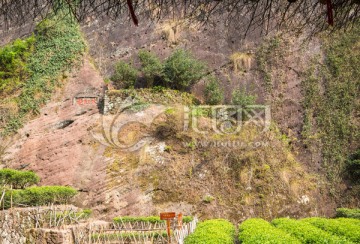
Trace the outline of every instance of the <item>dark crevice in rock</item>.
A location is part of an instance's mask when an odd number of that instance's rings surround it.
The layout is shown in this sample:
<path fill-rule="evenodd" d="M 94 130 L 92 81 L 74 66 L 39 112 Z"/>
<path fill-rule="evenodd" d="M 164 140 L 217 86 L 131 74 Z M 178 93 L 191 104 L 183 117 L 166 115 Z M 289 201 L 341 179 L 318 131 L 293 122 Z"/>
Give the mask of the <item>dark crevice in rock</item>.
<path fill-rule="evenodd" d="M 62 129 L 67 127 L 73 123 L 75 121 L 73 120 L 65 120 L 63 121 L 62 121 L 56 124 L 56 129 Z"/>
<path fill-rule="evenodd" d="M 87 113 L 87 111 L 82 111 L 76 114 L 75 115 L 75 116 L 79 116 L 83 115 Z"/>

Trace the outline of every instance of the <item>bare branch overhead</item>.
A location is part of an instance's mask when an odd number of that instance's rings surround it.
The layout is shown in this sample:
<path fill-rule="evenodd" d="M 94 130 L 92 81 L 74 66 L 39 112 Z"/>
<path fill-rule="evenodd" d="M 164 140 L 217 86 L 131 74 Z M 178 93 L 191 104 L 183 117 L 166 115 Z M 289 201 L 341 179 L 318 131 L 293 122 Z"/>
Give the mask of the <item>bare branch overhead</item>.
<path fill-rule="evenodd" d="M 284 26 L 294 31 L 300 31 L 306 28 L 314 33 L 322 31 L 330 27 L 327 21 L 328 11 L 327 3 L 331 2 L 334 25 L 331 29 L 341 29 L 350 27 L 359 19 L 360 7 L 360 0 L 180 0 L 87 0 L 0 0 L 0 21 L 4 22 L 6 26 L 23 24 L 30 20 L 40 20 L 44 18 L 53 10 L 66 9 L 75 16 L 78 21 L 84 21 L 86 17 L 93 16 L 106 15 L 114 19 L 123 16 L 131 16 L 135 23 L 139 18 L 139 24 L 147 23 L 149 19 L 159 19 L 171 16 L 178 16 L 192 18 L 205 23 L 210 20 L 213 16 L 220 14 L 227 16 L 229 22 L 235 25 L 240 24 L 239 20 L 243 19 L 247 19 L 247 27 L 244 34 L 255 27 L 260 27 L 264 32 Z M 131 2 L 135 13 L 131 13 L 131 8 Z"/>

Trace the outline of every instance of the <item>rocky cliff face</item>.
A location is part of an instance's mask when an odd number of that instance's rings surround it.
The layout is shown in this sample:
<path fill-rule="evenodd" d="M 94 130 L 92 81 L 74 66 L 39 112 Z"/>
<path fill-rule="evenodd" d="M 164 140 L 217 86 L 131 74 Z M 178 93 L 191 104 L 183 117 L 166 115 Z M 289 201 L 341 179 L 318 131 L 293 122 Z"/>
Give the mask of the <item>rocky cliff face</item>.
<path fill-rule="evenodd" d="M 49 103 L 41 109 L 39 116 L 29 121 L 18 133 L 14 138 L 11 138 L 11 145 L 7 150 L 3 159 L 6 166 L 19 169 L 31 169 L 38 173 L 42 179 L 41 184 L 46 184 L 51 185 L 55 184 L 68 185 L 73 185 L 81 191 L 90 192 L 91 187 L 91 194 L 97 194 L 95 189 L 99 189 L 104 178 L 103 164 L 101 158 L 102 153 L 97 153 L 93 146 L 91 141 L 92 137 L 88 129 L 93 125 L 100 116 L 98 104 L 91 102 L 88 104 L 77 101 L 85 96 L 97 96 L 101 97 L 103 92 L 103 81 L 101 77 L 88 60 L 84 59 L 83 66 L 77 71 L 73 73 L 63 87 L 59 88 L 57 92 Z"/>
<path fill-rule="evenodd" d="M 316 173 L 320 164 L 319 154 L 309 154 L 300 141 L 302 125 L 302 113 L 301 72 L 306 69 L 308 60 L 320 53 L 320 44 L 314 39 L 305 49 L 301 47 L 302 39 L 292 37 L 278 38 L 275 33 L 269 38 L 261 41 L 260 36 L 256 34 L 240 40 L 238 30 L 219 19 L 204 25 L 173 19 L 156 23 L 142 23 L 138 29 L 125 19 L 113 21 L 106 18 L 91 18 L 81 26 L 89 46 L 90 57 L 85 58 L 81 68 L 73 72 L 47 105 L 42 108 L 39 116 L 33 118 L 6 143 L 8 147 L 2 159 L 4 166 L 37 171 L 42 179 L 41 184 L 51 184 L 71 185 L 81 191 L 76 201 L 80 206 L 92 207 L 101 216 L 112 217 L 118 214 L 139 215 L 156 214 L 160 211 L 169 210 L 182 211 L 186 214 L 199 214 L 203 217 L 223 217 L 235 220 L 240 220 L 250 216 L 261 216 L 268 218 L 290 215 L 296 217 L 319 214 L 330 214 L 335 206 L 322 192 L 326 186 L 321 177 L 317 180 L 308 172 Z M 121 118 L 145 123 L 148 127 L 144 128 L 140 125 L 128 124 L 119 141 L 129 146 L 139 138 L 150 135 L 155 138 L 147 146 L 131 152 L 120 150 L 118 146 L 101 141 L 97 136 L 101 135 L 103 119 L 100 101 L 104 94 L 104 78 L 111 74 L 114 63 L 120 59 L 131 61 L 138 66 L 136 55 L 139 49 L 144 48 L 153 51 L 164 59 L 174 49 L 179 47 L 192 50 L 194 56 L 206 62 L 221 79 L 229 102 L 232 89 L 246 86 L 250 92 L 258 96 L 257 102 L 271 106 L 271 116 L 276 126 L 267 134 L 261 134 L 251 128 L 239 136 L 245 142 L 267 142 L 267 148 L 243 148 L 203 147 L 191 144 L 193 139 L 226 142 L 229 138 L 204 138 L 181 132 L 166 113 L 152 124 L 153 117 L 166 111 L 169 107 L 152 105 L 140 111 L 128 114 Z M 230 57 L 237 53 L 249 54 L 249 60 L 236 69 L 238 64 Z M 201 99 L 203 86 L 202 81 L 193 88 L 193 93 Z M 10 40 L 17 33 L 13 31 L 4 40 Z M 210 123 L 204 119 L 203 125 Z M 175 108 L 181 104 L 174 103 Z"/>

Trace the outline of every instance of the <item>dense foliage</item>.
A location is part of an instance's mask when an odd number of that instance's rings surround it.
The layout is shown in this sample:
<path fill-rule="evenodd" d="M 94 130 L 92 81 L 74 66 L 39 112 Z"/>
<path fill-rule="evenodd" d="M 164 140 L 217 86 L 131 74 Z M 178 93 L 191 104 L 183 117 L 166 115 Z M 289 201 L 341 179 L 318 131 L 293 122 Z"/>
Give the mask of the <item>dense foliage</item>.
<path fill-rule="evenodd" d="M 209 80 L 205 87 L 204 93 L 205 99 L 206 104 L 213 105 L 217 105 L 222 103 L 224 99 L 224 92 L 220 86 L 219 81 L 214 77 L 209 77 Z"/>
<path fill-rule="evenodd" d="M 197 60 L 192 56 L 190 52 L 180 49 L 178 49 L 169 56 L 165 61 L 164 66 L 164 70 L 165 80 L 168 86 L 174 89 L 183 90 L 181 91 L 187 90 L 198 81 L 205 75 L 206 67 L 204 64 Z"/>
<path fill-rule="evenodd" d="M 353 221 L 345 219 L 339 218 L 341 219 L 329 219 L 321 218 L 313 217 L 315 218 L 311 218 L 303 219 L 302 221 L 310 223 L 315 226 L 326 231 L 335 235 L 342 236 L 353 242 L 358 243 L 360 243 L 360 225 L 355 224 Z"/>
<path fill-rule="evenodd" d="M 280 219 L 276 219 L 271 222 L 276 227 L 290 234 L 298 239 L 303 243 L 312 243 L 314 244 L 319 243 L 337 244 L 344 243 L 352 243 L 343 238 L 335 236 L 306 222 L 287 218 L 282 218 Z"/>
<path fill-rule="evenodd" d="M 10 169 L 1 169 L 0 172 L 0 186 L 10 186 L 16 189 L 24 188 L 38 183 L 40 179 L 34 172 L 28 171 L 21 171 Z"/>
<path fill-rule="evenodd" d="M 239 240 L 244 244 L 254 244 L 273 243 L 282 244 L 293 243 L 291 244 L 301 243 L 299 240 L 287 233 L 275 227 L 268 222 L 262 219 L 254 218 L 253 219 L 249 219 L 243 222 L 239 227 Z"/>
<path fill-rule="evenodd" d="M 353 182 L 360 183 L 360 149 L 358 149 L 354 154 L 350 155 L 350 156 L 346 161 L 346 171 L 349 176 L 353 181 Z"/>
<path fill-rule="evenodd" d="M 153 224 L 158 223 L 162 223 L 166 222 L 164 220 L 160 220 L 160 217 L 158 216 L 122 216 L 120 217 L 115 217 L 113 220 L 113 222 L 117 224 L 130 223 L 138 223 L 136 222 L 151 223 Z M 190 216 L 183 216 L 183 223 L 188 223 L 192 221 L 194 219 Z"/>
<path fill-rule="evenodd" d="M 0 95 L 10 95 L 16 92 L 22 86 L 24 81 L 29 75 L 26 64 L 30 55 L 34 52 L 34 46 L 35 38 L 36 37 L 32 36 L 24 40 L 18 39 L 12 43 L 7 45 L 0 49 Z"/>
<path fill-rule="evenodd" d="M 251 95 L 247 93 L 245 89 L 237 89 L 232 92 L 232 104 L 240 106 L 245 107 L 245 106 L 254 105 L 256 100 L 256 96 Z"/>
<path fill-rule="evenodd" d="M 133 88 L 135 85 L 137 79 L 138 73 L 138 72 L 132 65 L 127 63 L 123 61 L 119 61 L 115 66 L 115 70 L 114 74 L 110 78 L 118 88 Z"/>
<path fill-rule="evenodd" d="M 153 53 L 145 50 L 141 50 L 138 54 L 141 64 L 142 67 L 141 70 L 145 79 L 147 83 L 147 87 L 152 87 L 155 85 L 161 85 L 161 82 L 164 77 L 163 76 L 163 66 L 160 59 Z"/>
<path fill-rule="evenodd" d="M 234 244 L 235 227 L 229 221 L 222 219 L 213 219 L 211 220 L 207 220 L 203 222 L 199 223 L 194 233 L 188 236 L 185 240 L 185 244 Z"/>
<path fill-rule="evenodd" d="M 338 208 L 337 210 L 336 208 L 336 216 L 339 217 L 352 218 L 356 219 L 360 219 L 360 210 L 359 208 L 355 209 L 342 208 Z"/>
<path fill-rule="evenodd" d="M 52 203 L 56 204 L 60 204 L 69 202 L 71 198 L 77 194 L 77 192 L 74 188 L 70 187 L 62 186 L 39 186 L 27 187 L 38 183 L 40 179 L 34 172 L 28 171 L 22 171 L 11 169 L 0 169 L 0 188 L 1 192 L 5 192 L 4 198 L 1 203 L 4 208 L 9 208 L 13 206 L 35 206 L 44 205 Z M 84 213 L 83 215 L 89 215 L 89 212 Z"/>
<path fill-rule="evenodd" d="M 0 103 L 1 122 L 4 128 L 1 134 L 8 134 L 15 131 L 21 127 L 26 116 L 30 113 L 38 113 L 41 105 L 50 99 L 52 93 L 56 87 L 60 85 L 63 78 L 66 78 L 64 71 L 71 69 L 80 58 L 85 50 L 85 43 L 82 38 L 79 26 L 74 19 L 68 14 L 64 14 L 60 11 L 57 15 L 53 15 L 38 24 L 35 31 L 36 35 L 23 41 L 19 40 L 1 50 L 0 63 L 4 64 L 5 70 L 1 68 L 1 88 L 0 93 L 9 93 L 9 91 L 18 91 L 16 97 L 5 97 Z M 20 84 L 17 80 L 21 80 Z"/>
<path fill-rule="evenodd" d="M 128 64 L 123 61 L 119 61 L 116 65 L 114 75 L 110 78 L 114 83 L 117 88 L 127 88 L 134 87 L 136 83 L 139 79 L 138 74 L 141 72 L 146 82 L 146 87 L 161 86 L 182 91 L 187 91 L 206 74 L 206 65 L 194 58 L 189 51 L 178 49 L 171 54 L 163 63 L 160 60 L 155 54 L 148 51 L 142 50 L 138 53 L 141 65 L 141 69 L 139 71 L 130 64 Z M 142 88 L 144 85 L 140 85 Z"/>
<path fill-rule="evenodd" d="M 134 223 L 138 222 L 151 223 L 163 223 L 164 221 L 165 220 L 160 220 L 160 217 L 158 216 L 123 216 L 121 217 L 115 217 L 113 220 L 113 222 L 118 224 L 125 223 Z"/>
<path fill-rule="evenodd" d="M 12 206 L 37 206 L 51 204 L 61 204 L 68 203 L 72 197 L 76 195 L 77 191 L 72 187 L 60 186 L 43 186 L 39 187 L 32 187 L 24 189 L 14 190 L 9 190 L 5 192 L 4 207 L 6 208 L 10 208 L 12 202 Z"/>

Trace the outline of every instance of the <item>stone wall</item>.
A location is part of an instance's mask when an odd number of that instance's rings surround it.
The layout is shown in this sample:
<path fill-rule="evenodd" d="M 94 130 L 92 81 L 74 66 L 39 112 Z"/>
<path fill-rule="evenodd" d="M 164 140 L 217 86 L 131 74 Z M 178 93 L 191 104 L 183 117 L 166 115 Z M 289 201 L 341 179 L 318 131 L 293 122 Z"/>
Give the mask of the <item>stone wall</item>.
<path fill-rule="evenodd" d="M 54 216 L 56 215 L 61 216 L 63 213 L 72 211 L 78 213 L 81 209 L 71 205 L 62 205 L 54 207 L 17 208 L 9 210 L 0 211 L 0 244 L 23 244 L 27 243 L 46 244 L 48 243 L 57 244 L 88 243 L 89 235 L 89 231 L 95 231 L 101 229 L 109 229 L 111 225 L 111 222 L 99 221 L 92 221 L 79 223 L 79 220 L 69 221 L 74 223 L 67 224 L 70 222 L 62 220 L 66 217 L 60 217 L 55 221 L 49 222 L 50 215 Z"/>
<path fill-rule="evenodd" d="M 19 244 L 26 243 L 27 238 L 30 229 L 48 226 L 50 225 L 47 221 L 50 211 L 78 211 L 78 208 L 74 206 L 64 206 L 50 207 L 45 207 L 37 208 L 39 207 L 29 208 L 12 208 L 14 209 L 0 211 L 0 244 Z"/>

